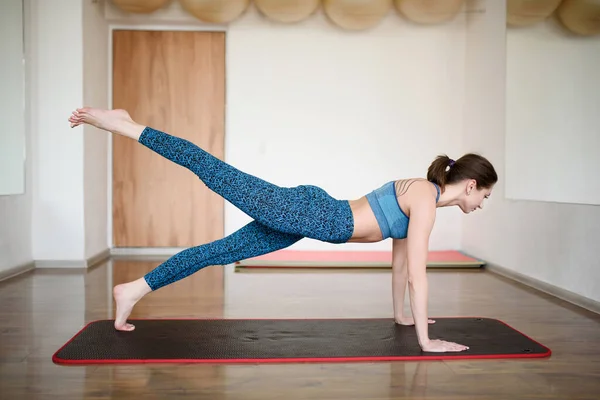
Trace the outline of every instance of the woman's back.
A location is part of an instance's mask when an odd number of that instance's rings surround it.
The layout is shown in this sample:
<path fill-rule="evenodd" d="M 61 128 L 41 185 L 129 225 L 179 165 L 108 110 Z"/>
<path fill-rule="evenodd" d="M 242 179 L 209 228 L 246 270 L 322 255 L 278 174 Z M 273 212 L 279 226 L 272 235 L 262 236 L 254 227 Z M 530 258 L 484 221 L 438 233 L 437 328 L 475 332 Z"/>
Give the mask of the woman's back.
<path fill-rule="evenodd" d="M 411 178 L 387 182 L 384 185 L 359 199 L 349 202 L 355 218 L 355 231 L 351 241 L 360 242 L 375 242 L 390 237 L 403 240 L 407 235 L 411 206 L 417 202 L 421 202 L 434 198 L 433 207 L 439 198 L 440 191 L 437 185 L 422 178 Z"/>

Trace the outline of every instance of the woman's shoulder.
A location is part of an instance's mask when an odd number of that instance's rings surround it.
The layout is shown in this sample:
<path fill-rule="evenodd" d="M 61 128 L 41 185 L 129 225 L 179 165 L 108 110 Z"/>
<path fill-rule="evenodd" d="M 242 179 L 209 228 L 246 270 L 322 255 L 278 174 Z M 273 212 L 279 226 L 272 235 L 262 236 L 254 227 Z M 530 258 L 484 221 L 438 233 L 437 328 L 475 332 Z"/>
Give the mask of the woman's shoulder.
<path fill-rule="evenodd" d="M 404 178 L 395 180 L 394 181 L 394 187 L 395 185 L 397 195 L 399 196 L 408 194 L 410 191 L 415 192 L 424 193 L 433 186 L 433 183 L 424 178 Z"/>
<path fill-rule="evenodd" d="M 403 203 L 408 207 L 410 207 L 411 203 L 416 202 L 422 204 L 428 200 L 432 200 L 434 205 L 436 201 L 437 191 L 434 183 L 424 178 L 406 178 L 393 181 L 398 200 Z"/>

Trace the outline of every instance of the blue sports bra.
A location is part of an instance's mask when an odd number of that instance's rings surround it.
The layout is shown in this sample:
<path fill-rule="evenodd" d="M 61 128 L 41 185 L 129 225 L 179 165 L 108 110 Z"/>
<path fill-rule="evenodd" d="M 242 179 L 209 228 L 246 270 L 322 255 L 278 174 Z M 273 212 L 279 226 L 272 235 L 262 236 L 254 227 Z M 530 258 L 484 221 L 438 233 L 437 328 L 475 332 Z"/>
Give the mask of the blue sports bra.
<path fill-rule="evenodd" d="M 407 237 L 408 230 L 409 218 L 402 210 L 399 205 L 396 195 L 395 185 L 395 181 L 391 181 L 366 195 L 366 197 L 376 217 L 384 239 L 390 238 L 399 239 L 403 239 Z M 432 182 L 437 191 L 436 204 L 440 196 L 440 189 L 438 185 Z"/>

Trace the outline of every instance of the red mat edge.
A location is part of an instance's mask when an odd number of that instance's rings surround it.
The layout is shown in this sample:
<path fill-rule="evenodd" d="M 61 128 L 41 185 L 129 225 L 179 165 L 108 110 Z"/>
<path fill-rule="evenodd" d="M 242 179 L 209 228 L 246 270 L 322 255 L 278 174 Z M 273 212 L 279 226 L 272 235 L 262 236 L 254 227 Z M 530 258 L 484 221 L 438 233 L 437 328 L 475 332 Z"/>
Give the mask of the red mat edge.
<path fill-rule="evenodd" d="M 249 363 L 293 363 L 306 362 L 383 361 L 398 361 L 472 359 L 493 359 L 546 358 L 552 355 L 551 349 L 503 321 L 495 318 L 477 317 L 437 317 L 431 316 L 430 319 L 445 319 L 471 318 L 492 319 L 505 325 L 545 349 L 546 353 L 524 355 L 520 354 L 488 355 L 445 355 L 446 353 L 440 353 L 436 355 L 408 356 L 370 357 L 289 358 L 269 359 L 162 359 L 134 359 L 124 360 L 112 359 L 90 360 L 68 360 L 59 358 L 57 354 L 68 345 L 79 335 L 92 324 L 99 322 L 107 321 L 107 319 L 95 320 L 91 321 L 85 325 L 51 356 L 53 363 L 60 365 L 122 364 L 158 364 L 181 363 L 189 364 L 196 363 L 230 364 Z M 218 318 L 155 318 L 153 319 L 129 319 L 128 321 L 133 323 L 140 320 L 157 321 L 192 320 L 222 320 Z M 229 320 L 303 320 L 307 318 L 230 318 Z M 329 320 L 336 319 L 345 320 L 368 319 L 390 319 L 388 318 L 308 318 L 312 320 Z"/>

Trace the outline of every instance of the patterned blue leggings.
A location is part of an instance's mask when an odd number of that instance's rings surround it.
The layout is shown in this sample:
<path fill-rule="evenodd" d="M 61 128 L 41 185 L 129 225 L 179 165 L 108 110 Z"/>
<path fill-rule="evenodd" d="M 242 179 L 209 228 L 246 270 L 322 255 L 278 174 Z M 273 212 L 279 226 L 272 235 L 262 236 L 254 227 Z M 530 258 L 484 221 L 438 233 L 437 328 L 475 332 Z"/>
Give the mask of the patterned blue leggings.
<path fill-rule="evenodd" d="M 225 265 L 285 248 L 305 237 L 331 243 L 345 243 L 350 239 L 354 228 L 353 216 L 348 201 L 335 199 L 322 189 L 311 185 L 303 185 L 291 188 L 280 187 L 239 170 L 215 157 L 189 141 L 146 127 L 139 138 L 140 143 L 166 158 L 190 170 L 200 178 L 205 185 L 251 217 L 253 221 L 227 237 L 182 251 L 172 257 L 144 276 L 150 288 L 154 290 L 184 278 L 207 266 L 214 265 Z"/>

